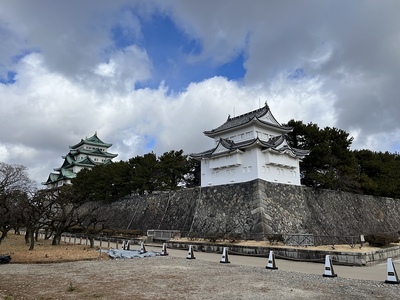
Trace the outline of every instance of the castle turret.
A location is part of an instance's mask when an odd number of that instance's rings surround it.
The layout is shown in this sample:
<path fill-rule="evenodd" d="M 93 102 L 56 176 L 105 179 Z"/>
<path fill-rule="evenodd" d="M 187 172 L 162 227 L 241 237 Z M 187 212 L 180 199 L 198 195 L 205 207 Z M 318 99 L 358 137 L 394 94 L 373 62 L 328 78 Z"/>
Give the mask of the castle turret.
<path fill-rule="evenodd" d="M 229 116 L 225 123 L 218 127 L 209 131 L 204 131 L 205 135 L 215 140 L 215 147 L 206 151 L 189 155 L 193 158 L 201 161 L 201 186 L 209 186 L 250 181 L 256 179 L 262 179 L 266 181 L 296 185 L 300 185 L 300 176 L 299 163 L 310 151 L 290 147 L 287 142 L 286 134 L 292 131 L 291 127 L 282 126 L 274 117 L 268 105 L 266 103 L 264 107 L 233 118 Z"/>

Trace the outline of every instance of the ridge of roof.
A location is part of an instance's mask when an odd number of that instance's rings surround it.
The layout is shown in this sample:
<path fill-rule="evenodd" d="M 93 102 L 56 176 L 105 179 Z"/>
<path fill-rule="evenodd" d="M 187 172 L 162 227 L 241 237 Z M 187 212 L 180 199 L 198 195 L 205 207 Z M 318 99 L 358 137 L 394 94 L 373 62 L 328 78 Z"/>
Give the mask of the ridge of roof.
<path fill-rule="evenodd" d="M 228 119 L 220 126 L 209 131 L 204 131 L 203 133 L 208 136 L 212 136 L 219 132 L 242 126 L 251 122 L 257 121 L 265 125 L 274 127 L 287 132 L 291 131 L 293 129 L 290 127 L 282 126 L 276 119 L 273 115 L 267 103 L 266 102 L 264 107 L 249 112 L 232 118 L 228 114 Z"/>
<path fill-rule="evenodd" d="M 88 138 L 86 137 L 85 139 L 81 139 L 81 141 L 76 144 L 72 146 L 69 146 L 70 149 L 75 149 L 84 144 L 88 144 L 93 145 L 106 147 L 108 148 L 112 146 L 113 145 L 109 143 L 105 143 L 100 139 L 98 138 L 97 133 L 96 131 L 95 134 L 92 136 Z"/>

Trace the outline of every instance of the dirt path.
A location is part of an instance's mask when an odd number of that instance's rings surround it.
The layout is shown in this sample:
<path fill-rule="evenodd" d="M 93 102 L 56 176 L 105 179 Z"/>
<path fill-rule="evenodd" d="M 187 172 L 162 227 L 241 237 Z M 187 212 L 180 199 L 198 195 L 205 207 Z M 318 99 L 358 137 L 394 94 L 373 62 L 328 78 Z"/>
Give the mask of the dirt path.
<path fill-rule="evenodd" d="M 188 299 L 395 299 L 400 294 L 400 286 L 368 281 L 339 278 L 325 278 L 320 275 L 315 275 L 254 267 L 208 262 L 196 259 L 192 260 L 167 256 L 126 260 L 104 260 L 49 264 L 14 264 L 0 265 L 0 299 L 14 300 L 19 299 L 125 299 Z"/>

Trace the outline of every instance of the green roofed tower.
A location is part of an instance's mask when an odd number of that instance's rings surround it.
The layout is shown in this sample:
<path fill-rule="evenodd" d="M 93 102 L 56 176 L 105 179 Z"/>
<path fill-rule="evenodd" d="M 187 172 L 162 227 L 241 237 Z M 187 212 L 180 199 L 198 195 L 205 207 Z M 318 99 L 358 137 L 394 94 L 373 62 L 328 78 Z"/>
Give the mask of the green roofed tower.
<path fill-rule="evenodd" d="M 102 142 L 98 137 L 96 132 L 93 136 L 83 139 L 78 143 L 72 146 L 69 146 L 69 153 L 62 157 L 64 160 L 62 165 L 58 168 L 53 169 L 55 172 L 50 173 L 47 181 L 41 184 L 45 185 L 50 188 L 55 188 L 67 184 L 71 184 L 71 179 L 76 177 L 76 174 L 81 170 L 85 168 L 90 169 L 97 165 L 110 163 L 117 155 L 108 152 L 108 149 L 113 145 L 111 144 Z"/>

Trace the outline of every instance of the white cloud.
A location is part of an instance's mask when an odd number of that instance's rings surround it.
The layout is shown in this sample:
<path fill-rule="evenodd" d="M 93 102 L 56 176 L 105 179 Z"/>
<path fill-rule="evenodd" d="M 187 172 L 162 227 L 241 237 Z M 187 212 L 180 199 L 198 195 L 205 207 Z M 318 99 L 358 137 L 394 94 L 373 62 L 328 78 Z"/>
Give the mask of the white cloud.
<path fill-rule="evenodd" d="M 112 54 L 107 62 L 98 64 L 94 69 L 94 73 L 100 77 L 98 79 L 88 76 L 87 80 L 91 83 L 90 81 L 95 81 L 96 88 L 103 89 L 109 89 L 122 90 L 125 92 L 129 92 L 134 89 L 136 83 L 150 78 L 151 74 L 151 63 L 147 55 L 146 51 L 135 46 L 129 46 Z"/>
<path fill-rule="evenodd" d="M 0 143 L 0 160 L 1 162 L 5 162 L 9 160 L 9 153 L 7 147 L 5 145 L 1 145 Z"/>
<path fill-rule="evenodd" d="M 119 153 L 118 159 L 125 159 L 146 153 L 150 149 L 159 155 L 166 151 L 183 149 L 187 153 L 206 150 L 214 143 L 201 132 L 217 127 L 225 121 L 228 115 L 238 115 L 257 108 L 267 101 L 276 118 L 282 123 L 295 119 L 343 129 L 354 135 L 354 147 L 385 151 L 399 151 L 400 126 L 398 122 L 400 86 L 397 82 L 400 74 L 400 20 L 397 16 L 400 2 L 387 0 L 383 3 L 372 1 L 283 1 L 279 2 L 255 1 L 249 3 L 241 1 L 97 1 L 96 5 L 83 1 L 31 1 L 5 1 L 0 12 L 0 78 L 5 78 L 8 71 L 16 72 L 16 83 L 7 85 L 0 83 L 0 160 L 11 163 L 21 163 L 28 166 L 36 180 L 43 181 L 51 170 L 62 162 L 61 155 L 68 153 L 68 146 L 97 131 L 102 140 L 115 144 L 109 151 Z M 242 80 L 234 81 L 212 75 L 206 76 L 182 88 L 182 92 L 172 93 L 162 80 L 157 88 L 136 88 L 159 76 L 147 46 L 142 40 L 142 21 L 151 22 L 151 16 L 156 10 L 159 14 L 171 17 L 189 40 L 193 39 L 201 51 L 192 53 L 192 59 L 215 66 L 231 60 L 240 53 L 244 55 L 246 74 Z M 113 30 L 118 27 L 127 44 L 118 46 L 112 35 Z M 305 73 L 295 79 L 290 76 L 297 69 Z M 169 75 L 179 76 L 178 65 Z"/>

